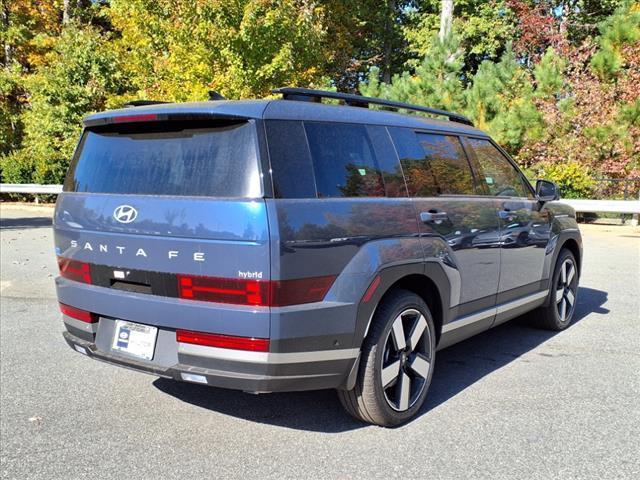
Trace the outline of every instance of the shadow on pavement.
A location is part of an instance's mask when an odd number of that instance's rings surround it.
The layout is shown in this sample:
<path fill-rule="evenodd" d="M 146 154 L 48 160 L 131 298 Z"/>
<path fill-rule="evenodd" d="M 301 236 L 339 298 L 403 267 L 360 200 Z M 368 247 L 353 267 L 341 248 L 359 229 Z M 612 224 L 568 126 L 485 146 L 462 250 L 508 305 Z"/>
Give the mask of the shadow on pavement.
<path fill-rule="evenodd" d="M 16 230 L 20 229 L 43 228 L 52 227 L 52 219 L 49 217 L 24 217 L 22 218 L 0 218 L 0 230 Z"/>
<path fill-rule="evenodd" d="M 332 433 L 357 429 L 368 426 L 351 418 L 342 408 L 333 390 L 252 395 L 241 392 L 178 382 L 161 378 L 152 382 L 156 388 L 182 401 L 207 409 L 247 420 L 294 429 Z M 528 314 L 480 334 L 437 353 L 435 372 L 425 404 L 417 416 L 423 415 L 461 392 L 487 375 L 501 368 L 561 332 L 554 332 L 532 328 L 528 324 L 530 318 Z M 607 300 L 607 292 L 580 286 L 576 314 L 572 327 L 590 313 L 603 315 L 610 311 L 602 306 Z"/>

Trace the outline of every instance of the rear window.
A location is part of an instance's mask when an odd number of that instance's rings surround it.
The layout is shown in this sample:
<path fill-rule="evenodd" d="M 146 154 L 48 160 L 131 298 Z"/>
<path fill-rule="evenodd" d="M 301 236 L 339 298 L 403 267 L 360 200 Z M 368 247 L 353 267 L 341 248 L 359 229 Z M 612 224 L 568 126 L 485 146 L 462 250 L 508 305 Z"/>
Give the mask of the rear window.
<path fill-rule="evenodd" d="M 243 197 L 249 198 L 262 196 L 262 184 L 258 164 L 254 123 L 247 122 L 233 123 L 171 122 L 150 122 L 113 125 L 85 130 L 64 185 L 64 191 L 100 193 L 186 196 Z"/>

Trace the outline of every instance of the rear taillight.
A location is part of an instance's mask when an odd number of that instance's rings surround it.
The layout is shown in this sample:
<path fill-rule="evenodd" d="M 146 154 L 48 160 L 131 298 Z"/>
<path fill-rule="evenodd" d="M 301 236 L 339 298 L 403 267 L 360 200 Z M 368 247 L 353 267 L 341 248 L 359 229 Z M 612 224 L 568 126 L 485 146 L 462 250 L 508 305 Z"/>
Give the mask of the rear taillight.
<path fill-rule="evenodd" d="M 335 280 L 336 276 L 324 276 L 320 277 L 315 277 L 271 282 L 271 306 L 282 306 L 309 303 L 320 301 L 325 297 L 328 291 Z"/>
<path fill-rule="evenodd" d="M 278 281 L 247 280 L 183 275 L 178 275 L 178 289 L 180 298 L 213 302 L 260 306 L 282 306 L 309 303 L 322 300 L 335 280 L 336 276 L 328 276 Z"/>
<path fill-rule="evenodd" d="M 232 336 L 182 330 L 176 330 L 176 338 L 178 342 L 205 346 L 247 351 L 266 352 L 269 350 L 269 339 L 261 338 Z"/>
<path fill-rule="evenodd" d="M 91 276 L 90 265 L 87 263 L 69 259 L 62 257 L 58 257 L 58 264 L 61 276 L 68 279 L 80 282 L 91 284 Z"/>
<path fill-rule="evenodd" d="M 63 314 L 80 321 L 88 323 L 96 323 L 98 320 L 98 316 L 88 311 L 80 309 L 61 303 L 59 303 L 60 310 Z"/>
<path fill-rule="evenodd" d="M 178 288 L 180 298 L 223 303 L 250 305 L 268 305 L 269 289 L 269 283 L 265 281 L 233 279 L 210 277 L 178 275 Z"/>

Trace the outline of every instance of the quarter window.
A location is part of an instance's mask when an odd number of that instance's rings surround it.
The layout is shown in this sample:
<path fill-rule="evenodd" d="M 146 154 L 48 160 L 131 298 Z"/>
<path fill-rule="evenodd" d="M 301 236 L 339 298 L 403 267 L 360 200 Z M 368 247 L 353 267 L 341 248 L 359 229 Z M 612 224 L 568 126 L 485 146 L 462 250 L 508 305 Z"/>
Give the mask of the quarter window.
<path fill-rule="evenodd" d="M 479 166 L 481 179 L 490 195 L 498 196 L 526 197 L 531 196 L 531 192 L 525 185 L 522 177 L 516 169 L 508 160 L 490 141 L 484 139 L 470 138 L 468 140 Z"/>
<path fill-rule="evenodd" d="M 376 156 L 365 126 L 359 125 L 305 122 L 305 127 L 314 170 L 317 193 L 318 197 L 380 197 L 385 196 L 384 182 Z"/>

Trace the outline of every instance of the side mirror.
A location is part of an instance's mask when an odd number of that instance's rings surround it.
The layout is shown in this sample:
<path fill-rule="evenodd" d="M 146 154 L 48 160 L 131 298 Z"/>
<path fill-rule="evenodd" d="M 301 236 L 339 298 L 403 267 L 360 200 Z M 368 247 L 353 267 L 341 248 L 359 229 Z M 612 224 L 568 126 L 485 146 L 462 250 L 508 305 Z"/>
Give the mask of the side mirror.
<path fill-rule="evenodd" d="M 537 180 L 535 190 L 537 199 L 541 202 L 547 202 L 557 200 L 560 198 L 559 194 L 558 189 L 555 183 L 550 181 L 544 180 Z"/>

